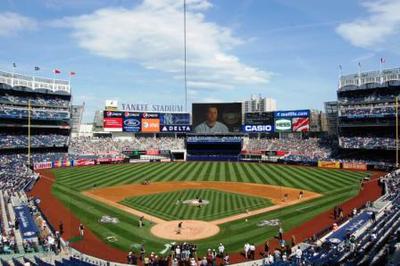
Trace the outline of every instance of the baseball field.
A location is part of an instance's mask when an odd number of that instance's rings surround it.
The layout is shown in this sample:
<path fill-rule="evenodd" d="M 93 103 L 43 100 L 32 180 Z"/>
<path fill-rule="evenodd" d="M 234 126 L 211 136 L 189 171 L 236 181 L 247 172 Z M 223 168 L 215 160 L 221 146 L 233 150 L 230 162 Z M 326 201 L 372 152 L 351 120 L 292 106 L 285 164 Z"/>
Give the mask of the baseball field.
<path fill-rule="evenodd" d="M 173 235 L 165 236 L 154 234 L 152 228 L 161 224 L 182 220 L 198 220 L 211 224 L 219 229 L 208 237 L 195 240 L 200 252 L 204 252 L 209 248 L 216 248 L 219 242 L 223 242 L 228 252 L 241 250 L 245 242 L 261 243 L 277 234 L 277 226 L 260 226 L 260 222 L 279 219 L 286 231 L 307 221 L 321 213 L 357 195 L 360 188 L 360 180 L 368 174 L 361 172 L 270 164 L 225 162 L 186 162 L 184 163 L 152 163 L 105 165 L 89 167 L 53 169 L 56 181 L 52 188 L 52 193 L 101 239 L 108 244 L 124 251 L 137 248 L 144 242 L 147 251 L 154 251 L 161 254 L 166 251 L 166 246 L 173 241 Z M 203 206 L 192 206 L 183 202 L 200 199 L 208 203 Z M 118 223 L 104 223 L 99 220 L 105 215 L 118 219 Z M 145 217 L 143 227 L 137 226 L 140 215 Z M 150 185 L 141 185 L 146 180 L 150 180 Z M 305 196 L 299 199 L 300 190 Z"/>

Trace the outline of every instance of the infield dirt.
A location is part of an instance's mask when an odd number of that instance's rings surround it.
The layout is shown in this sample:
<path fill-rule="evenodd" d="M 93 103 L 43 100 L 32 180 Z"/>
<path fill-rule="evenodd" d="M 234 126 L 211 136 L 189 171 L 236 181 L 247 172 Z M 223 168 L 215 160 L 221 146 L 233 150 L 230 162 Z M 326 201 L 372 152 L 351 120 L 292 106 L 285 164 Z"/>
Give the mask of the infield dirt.
<path fill-rule="evenodd" d="M 278 186 L 260 184 L 237 182 L 193 182 L 162 182 L 152 183 L 148 185 L 137 184 L 133 184 L 94 189 L 82 192 L 85 195 L 91 198 L 139 217 L 144 216 L 146 220 L 156 224 L 152 230 L 153 234 L 159 237 L 169 239 L 179 239 L 192 240 L 206 238 L 218 233 L 217 227 L 221 224 L 249 217 L 281 208 L 319 197 L 321 194 L 304 190 Z M 176 226 L 172 226 L 171 222 L 166 221 L 150 214 L 123 205 L 119 203 L 122 199 L 138 196 L 147 195 L 186 189 L 211 189 L 251 196 L 257 196 L 271 200 L 274 205 L 272 206 L 234 215 L 208 222 L 200 221 L 190 221 L 191 229 L 189 234 L 176 234 Z M 299 199 L 300 191 L 303 191 L 303 197 Z M 286 200 L 283 195 L 287 195 Z M 187 221 L 183 223 L 188 225 Z"/>

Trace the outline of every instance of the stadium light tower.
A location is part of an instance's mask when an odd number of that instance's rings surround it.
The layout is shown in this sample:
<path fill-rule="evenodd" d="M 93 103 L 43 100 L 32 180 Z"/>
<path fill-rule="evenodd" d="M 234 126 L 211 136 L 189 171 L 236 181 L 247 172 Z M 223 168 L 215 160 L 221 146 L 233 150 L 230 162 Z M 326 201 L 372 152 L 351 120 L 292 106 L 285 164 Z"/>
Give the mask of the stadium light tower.
<path fill-rule="evenodd" d="M 188 112 L 187 105 L 188 92 L 187 91 L 187 54 L 186 31 L 186 0 L 183 0 L 184 16 L 184 82 L 185 98 L 184 103 L 185 101 L 185 112 Z"/>

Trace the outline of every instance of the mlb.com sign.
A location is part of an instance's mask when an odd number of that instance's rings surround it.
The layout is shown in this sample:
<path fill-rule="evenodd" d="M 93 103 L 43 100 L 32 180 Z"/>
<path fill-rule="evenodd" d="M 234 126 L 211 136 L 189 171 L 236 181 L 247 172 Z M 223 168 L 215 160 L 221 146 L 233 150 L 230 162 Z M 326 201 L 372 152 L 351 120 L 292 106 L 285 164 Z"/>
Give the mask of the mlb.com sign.
<path fill-rule="evenodd" d="M 242 131 L 248 133 L 272 133 L 274 130 L 273 125 L 243 125 L 242 127 Z"/>

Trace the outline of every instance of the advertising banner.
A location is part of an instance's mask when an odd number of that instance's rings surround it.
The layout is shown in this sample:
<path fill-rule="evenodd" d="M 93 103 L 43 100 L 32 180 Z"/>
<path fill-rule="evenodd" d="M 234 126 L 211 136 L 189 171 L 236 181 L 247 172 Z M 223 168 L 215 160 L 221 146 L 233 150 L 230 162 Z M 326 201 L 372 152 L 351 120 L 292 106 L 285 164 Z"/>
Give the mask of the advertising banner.
<path fill-rule="evenodd" d="M 274 132 L 274 128 L 273 124 L 261 125 L 251 125 L 247 124 L 242 126 L 242 132 L 249 133 L 272 133 Z"/>
<path fill-rule="evenodd" d="M 340 162 L 332 161 L 318 161 L 318 167 L 325 168 L 331 168 L 340 169 Z"/>
<path fill-rule="evenodd" d="M 33 219 L 32 215 L 31 215 L 29 207 L 25 205 L 19 205 L 21 206 L 14 207 L 15 215 L 16 218 L 19 222 L 19 229 L 22 235 L 23 239 L 28 239 L 37 237 L 39 232 L 38 228 Z"/>
<path fill-rule="evenodd" d="M 292 119 L 292 131 L 295 132 L 308 132 L 310 127 L 310 119 L 307 117 L 297 117 Z"/>
<path fill-rule="evenodd" d="M 163 125 L 190 125 L 190 114 L 188 113 L 161 113 L 160 116 L 160 124 Z"/>
<path fill-rule="evenodd" d="M 34 170 L 44 169 L 48 169 L 52 168 L 52 163 L 50 162 L 41 162 L 37 163 L 34 163 Z"/>
<path fill-rule="evenodd" d="M 160 132 L 160 119 L 158 118 L 142 118 L 141 123 L 141 132 L 146 133 L 156 133 Z"/>
<path fill-rule="evenodd" d="M 104 111 L 104 117 L 122 117 L 123 115 L 123 113 L 118 111 Z"/>
<path fill-rule="evenodd" d="M 310 110 L 294 110 L 290 111 L 277 111 L 274 113 L 274 117 L 277 118 L 285 118 L 302 117 L 309 117 L 310 115 Z"/>
<path fill-rule="evenodd" d="M 78 159 L 80 160 L 76 160 L 73 162 L 74 166 L 82 166 L 95 165 L 95 161 L 94 160 Z"/>
<path fill-rule="evenodd" d="M 123 129 L 123 121 L 122 117 L 106 117 L 105 116 L 103 125 L 104 131 L 110 131 L 121 132 Z"/>
<path fill-rule="evenodd" d="M 163 132 L 191 132 L 191 126 L 189 125 L 162 125 L 160 131 Z"/>
<path fill-rule="evenodd" d="M 193 121 L 192 126 L 195 133 L 206 134 L 210 133 L 212 134 L 217 133 L 241 132 L 242 118 L 242 103 L 195 103 L 192 105 Z"/>
<path fill-rule="evenodd" d="M 279 119 L 276 119 L 275 122 L 275 132 L 291 132 L 292 128 L 292 120 L 290 119 L 283 118 Z"/>
<path fill-rule="evenodd" d="M 245 113 L 245 118 L 244 123 L 250 125 L 273 125 L 274 123 L 274 113 L 272 112 L 262 112 L 260 113 Z"/>
<path fill-rule="evenodd" d="M 147 150 L 146 153 L 146 155 L 160 155 L 160 151 L 158 150 Z"/>
<path fill-rule="evenodd" d="M 115 158 L 100 158 L 96 160 L 98 164 L 104 163 L 119 162 L 123 161 L 125 159 L 122 157 L 117 157 Z"/>
<path fill-rule="evenodd" d="M 123 131 L 126 132 L 140 132 L 141 126 L 141 114 L 139 113 L 134 113 L 126 112 L 124 113 L 123 122 Z"/>
<path fill-rule="evenodd" d="M 363 163 L 353 162 L 343 162 L 342 164 L 342 168 L 345 169 L 364 170 L 367 170 L 367 164 Z"/>

